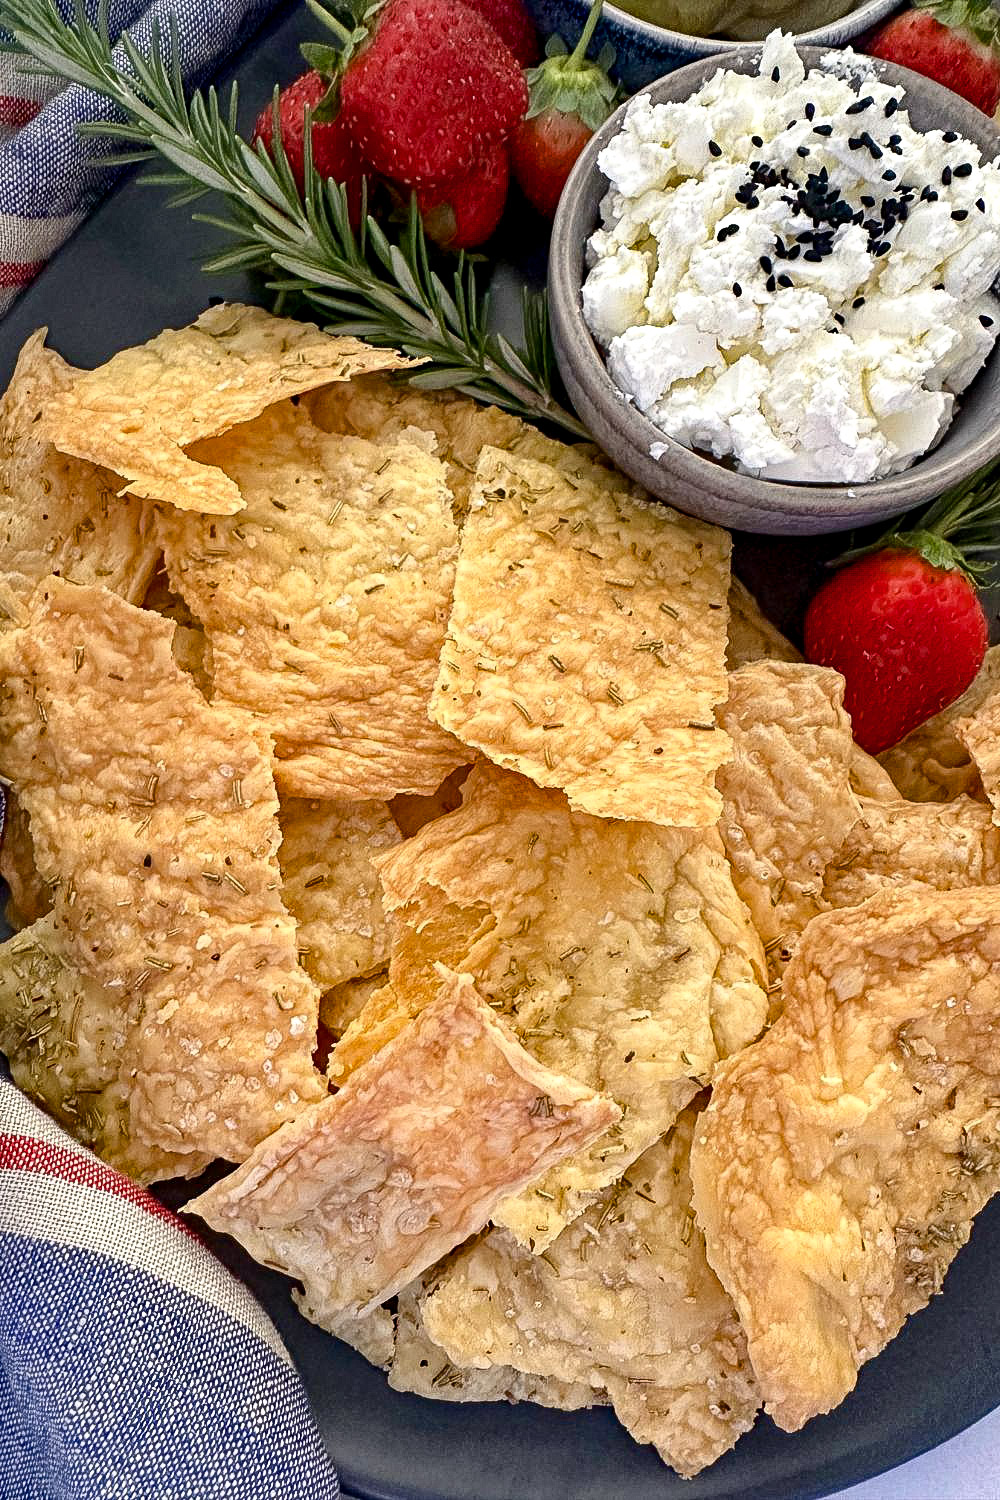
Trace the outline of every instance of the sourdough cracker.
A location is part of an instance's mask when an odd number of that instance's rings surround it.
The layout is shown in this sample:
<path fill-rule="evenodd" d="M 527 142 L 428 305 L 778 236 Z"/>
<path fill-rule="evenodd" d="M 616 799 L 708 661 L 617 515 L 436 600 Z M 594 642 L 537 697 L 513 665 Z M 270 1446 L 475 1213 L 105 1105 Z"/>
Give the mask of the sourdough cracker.
<path fill-rule="evenodd" d="M 498 1200 L 602 1132 L 619 1114 L 615 1105 L 532 1060 L 479 996 L 470 978 L 440 971 L 440 994 L 421 1016 L 335 1093 L 263 1143 L 240 1168 L 187 1206 L 215 1228 L 233 1235 L 254 1257 L 302 1279 L 312 1316 L 328 1325 L 330 1319 L 364 1317 L 456 1245 L 484 1226 Z"/>
<path fill-rule="evenodd" d="M 158 521 L 171 583 L 203 624 L 212 650 L 213 699 L 249 709 L 275 738 L 278 783 L 284 795 L 385 801 L 399 792 L 433 793 L 452 769 L 469 758 L 460 743 L 430 721 L 428 709 L 451 596 L 457 537 L 442 465 L 423 445 L 404 437 L 381 443 L 321 433 L 304 411 L 287 402 L 196 450 L 239 482 L 247 508 L 235 519 L 201 517 L 165 508 Z"/>
<path fill-rule="evenodd" d="M 312 324 L 276 317 L 259 308 L 231 303 L 208 308 L 190 327 L 165 330 L 143 345 L 122 351 L 96 370 L 79 372 L 43 417 L 38 430 L 62 452 L 106 466 L 127 481 L 123 491 L 194 512 L 229 515 L 244 509 L 238 485 L 221 470 L 187 456 L 186 449 L 199 440 L 214 437 L 257 416 L 274 403 L 325 384 L 376 369 L 402 368 L 410 362 L 391 351 L 377 350 L 356 339 L 330 336 Z"/>
<path fill-rule="evenodd" d="M 729 534 L 633 496 L 609 482 L 579 477 L 543 463 L 488 448 L 481 455 L 470 513 L 462 534 L 452 611 L 431 708 L 439 723 L 498 764 L 565 791 L 573 808 L 606 817 L 624 817 L 671 826 L 708 826 L 721 811 L 713 774 L 729 754 L 728 737 L 715 726 L 714 708 L 725 696 L 726 597 L 729 584 Z"/>
<path fill-rule="evenodd" d="M 921 886 L 929 891 L 947 891 L 1000 883 L 1000 829 L 992 821 L 990 808 L 963 795 L 948 803 L 912 803 L 898 799 L 890 803 L 861 798 L 861 816 L 824 876 L 823 899 L 831 908 L 858 905 L 881 892 Z"/>

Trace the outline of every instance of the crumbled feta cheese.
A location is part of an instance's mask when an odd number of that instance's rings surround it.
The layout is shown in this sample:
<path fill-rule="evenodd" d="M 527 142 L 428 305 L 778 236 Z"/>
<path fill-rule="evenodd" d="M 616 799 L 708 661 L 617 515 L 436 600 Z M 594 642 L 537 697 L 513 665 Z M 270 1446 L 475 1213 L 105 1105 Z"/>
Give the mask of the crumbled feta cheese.
<path fill-rule="evenodd" d="M 790 38 L 774 31 L 765 43 L 758 76 L 719 71 L 687 101 L 658 104 L 638 95 L 598 162 L 611 185 L 591 244 L 582 304 L 589 328 L 607 352 L 609 373 L 624 394 L 671 438 L 771 478 L 859 483 L 904 469 L 938 440 L 952 418 L 957 397 L 980 370 L 1000 330 L 1000 305 L 990 290 L 1000 270 L 1000 168 L 958 135 L 913 130 L 903 105 L 904 89 L 883 83 L 864 58 L 834 53 L 807 74 Z"/>

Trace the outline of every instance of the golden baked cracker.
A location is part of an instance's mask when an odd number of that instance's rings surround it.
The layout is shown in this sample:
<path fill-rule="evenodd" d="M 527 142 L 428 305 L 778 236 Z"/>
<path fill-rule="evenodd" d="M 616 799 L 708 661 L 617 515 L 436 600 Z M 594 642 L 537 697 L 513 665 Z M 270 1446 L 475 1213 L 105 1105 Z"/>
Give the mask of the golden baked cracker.
<path fill-rule="evenodd" d="M 764 957 L 714 831 L 681 830 L 601 819 L 571 811 L 564 796 L 481 761 L 464 784 L 462 809 L 434 822 L 379 862 L 385 903 L 394 923 L 388 987 L 374 996 L 332 1054 L 331 1073 L 342 1077 L 398 1030 L 435 994 L 437 961 L 472 974 L 487 1000 L 510 1020 L 525 1047 L 543 1063 L 613 1097 L 626 1109 L 625 1118 L 584 1153 L 564 1161 L 524 1194 L 503 1204 L 493 1216 L 536 1250 L 547 1243 L 667 1128 L 722 1056 L 754 1039 L 765 1022 Z"/>
<path fill-rule="evenodd" d="M 877 759 L 870 755 L 855 743 L 851 748 L 849 774 L 850 783 L 853 791 L 859 796 L 883 802 L 896 802 L 899 798 L 899 793 L 891 777 Z"/>
<path fill-rule="evenodd" d="M 387 980 L 387 972 L 383 970 L 367 978 L 347 980 L 330 988 L 320 997 L 319 1022 L 334 1039 L 338 1039 L 352 1022 L 360 1015 L 375 993 L 383 988 Z"/>
<path fill-rule="evenodd" d="M 1000 824 L 1000 686 L 980 702 L 969 716 L 953 719 L 954 734 L 968 752 L 978 773 L 980 783 L 993 809 L 993 821 Z"/>
<path fill-rule="evenodd" d="M 859 1365 L 874 1357 L 941 1285 L 949 1263 L 968 1236 L 973 1216 L 1000 1186 L 1000 1030 L 1000 888 L 942 892 L 883 893 L 863 905 L 819 916 L 808 927 L 784 976 L 785 1013 L 758 1043 L 722 1066 L 695 1136 L 691 1165 L 697 1213 L 705 1232 L 709 1260 L 734 1299 L 769 1413 L 789 1432 L 838 1404 L 854 1386 Z"/>
<path fill-rule="evenodd" d="M 963 796 L 948 803 L 911 803 L 897 798 L 892 804 L 862 798 L 860 818 L 826 872 L 823 889 L 824 904 L 834 907 L 854 906 L 884 891 L 923 886 L 929 893 L 1000 883 L 1000 830 L 992 821 L 990 808 Z"/>
<path fill-rule="evenodd" d="M 359 1318 L 346 1315 L 330 1318 L 322 1304 L 315 1304 L 309 1294 L 295 1289 L 292 1293 L 292 1299 L 301 1314 L 357 1351 L 371 1364 L 378 1368 L 387 1369 L 393 1357 L 395 1338 L 395 1321 L 392 1313 L 385 1307 L 375 1307 Z"/>
<path fill-rule="evenodd" d="M 502 1231 L 494 1231 L 458 1254 L 421 1306 L 426 1332 L 459 1366 L 510 1366 L 538 1376 L 606 1388 L 618 1416 L 638 1441 L 654 1443 L 663 1460 L 688 1477 L 716 1460 L 752 1425 L 761 1400 L 734 1308 L 706 1261 L 703 1238 L 693 1220 L 688 1162 L 695 1112 L 687 1109 L 674 1130 L 635 1162 L 626 1175 L 540 1256 L 531 1256 Z"/>
<path fill-rule="evenodd" d="M 373 348 L 356 339 L 325 335 L 316 325 L 273 316 L 260 308 L 233 303 L 210 307 L 189 327 L 165 330 L 143 345 L 122 351 L 96 370 L 82 372 L 52 403 L 39 425 L 40 432 L 61 451 L 105 466 L 128 480 L 123 492 L 162 501 L 181 509 L 228 516 L 244 508 L 238 485 L 219 469 L 189 457 L 184 450 L 197 441 L 220 434 L 259 415 L 269 405 L 328 382 L 345 381 L 371 370 L 402 368 L 411 362 L 393 352 Z"/>
<path fill-rule="evenodd" d="M 751 662 L 729 675 L 730 698 L 718 717 L 734 743 L 731 761 L 720 769 L 718 783 L 725 804 L 720 828 L 733 869 L 734 881 L 774 962 L 786 955 L 809 920 L 822 909 L 823 874 L 843 844 L 861 809 L 849 783 L 853 749 L 850 721 L 843 709 L 843 678 L 830 669 L 804 664 L 762 660 Z"/>
<path fill-rule="evenodd" d="M 4 811 L 0 839 L 0 877 L 6 882 L 9 894 L 4 914 L 12 928 L 17 931 L 28 926 L 47 914 L 52 906 L 51 892 L 36 867 L 28 816 L 12 788 L 3 788 Z"/>
<path fill-rule="evenodd" d="M 734 670 L 752 661 L 766 659 L 801 661 L 802 655 L 763 613 L 756 599 L 735 575 L 730 580 L 728 643 L 726 657 L 728 669 Z"/>
<path fill-rule="evenodd" d="M 305 968 L 322 991 L 385 970 L 389 952 L 388 932 L 374 858 L 401 842 L 401 836 L 385 802 L 345 802 L 290 798 L 281 800 L 279 816 L 282 838 L 279 854 L 285 904 L 297 923 L 300 955 Z"/>
<path fill-rule="evenodd" d="M 119 1066 L 125 1036 L 119 1031 L 118 1002 L 93 980 L 82 976 L 68 956 L 65 925 L 49 914 L 0 946 L 0 1048 L 6 1056 L 15 1082 L 78 1139 L 117 1168 L 143 1183 L 200 1173 L 211 1158 L 194 1153 L 173 1154 L 145 1144 L 131 1135 L 127 1077 Z"/>
<path fill-rule="evenodd" d="M 314 391 L 305 401 L 316 424 L 325 431 L 354 435 L 377 441 L 413 428 L 435 435 L 438 455 L 444 460 L 457 518 L 463 519 L 468 512 L 478 461 L 483 448 L 489 446 L 543 461 L 572 472 L 611 468 L 607 459 L 594 444 L 564 444 L 548 437 L 516 416 L 452 391 L 423 391 L 382 374 L 372 374 Z M 624 487 L 629 482 L 618 474 L 615 482 Z"/>
<path fill-rule="evenodd" d="M 251 709 L 276 739 L 278 786 L 289 796 L 386 800 L 400 791 L 433 792 L 452 769 L 470 757 L 464 747 L 429 720 L 428 708 L 451 597 L 457 538 L 442 464 L 415 441 L 400 438 L 381 443 L 323 434 L 294 404 L 284 402 L 230 433 L 198 448 L 239 482 L 248 507 L 236 519 L 208 518 L 163 508 L 160 525 L 171 582 L 203 623 L 212 647 L 213 698 Z"/>
<path fill-rule="evenodd" d="M 579 811 L 675 826 L 705 826 L 716 821 L 721 806 L 712 778 L 728 754 L 728 739 L 715 725 L 713 707 L 725 697 L 726 592 L 728 588 L 730 539 L 726 533 L 614 488 L 558 471 L 555 467 L 486 448 L 480 460 L 472 509 L 463 531 L 451 618 L 431 707 L 439 722 L 501 765 L 523 772 L 541 785 L 560 787 Z"/>
<path fill-rule="evenodd" d="M 879 759 L 902 795 L 912 801 L 945 802 L 963 794 L 979 797 L 982 793 L 978 772 L 967 748 L 958 737 L 955 727 L 957 721 L 972 716 L 1000 686 L 1000 645 L 987 650 L 980 672 L 964 694 L 893 747 L 880 755 Z"/>
<path fill-rule="evenodd" d="M 172 659 L 172 623 L 99 590 L 52 580 L 36 592 L 27 624 L 0 637 L 0 770 L 13 780 L 30 820 L 39 871 L 51 883 L 68 957 L 83 977 L 102 984 L 114 1007 L 123 1078 L 130 1078 L 131 1133 L 137 1141 L 164 1149 L 241 1159 L 262 1138 L 326 1089 L 312 1064 L 319 994 L 297 962 L 295 928 L 280 899 L 277 809 L 268 743 L 243 717 L 210 705 Z"/>
<path fill-rule="evenodd" d="M 497 1202 L 606 1129 L 619 1114 L 615 1104 L 534 1061 L 478 995 L 470 978 L 442 971 L 440 996 L 420 1017 L 341 1089 L 262 1144 L 238 1170 L 187 1205 L 213 1227 L 233 1235 L 253 1256 L 302 1279 L 313 1315 L 327 1323 L 342 1315 L 365 1316 L 453 1247 L 484 1226 Z"/>
<path fill-rule="evenodd" d="M 464 765 L 451 772 L 434 792 L 424 795 L 402 793 L 393 798 L 389 804 L 392 815 L 404 838 L 411 837 L 428 823 L 461 805 L 461 788 L 472 766 Z"/>
<path fill-rule="evenodd" d="M 117 500 L 120 479 L 106 470 L 57 452 L 41 433 L 45 415 L 73 384 L 77 372 L 44 344 L 45 328 L 30 336 L 19 355 L 10 383 L 0 402 L 0 578 L 20 598 L 28 597 L 37 583 L 53 574 L 81 583 L 103 585 L 133 602 L 140 602 L 155 566 L 157 555 L 151 507 L 137 499 Z"/>
<path fill-rule="evenodd" d="M 423 1299 L 435 1288 L 451 1262 L 447 1259 L 399 1293 L 394 1346 L 388 1384 L 397 1391 L 410 1392 L 431 1399 L 457 1402 L 528 1401 L 559 1410 L 578 1410 L 606 1402 L 603 1393 L 584 1382 L 572 1382 L 526 1374 L 510 1366 L 492 1365 L 485 1370 L 454 1363 L 428 1335 L 422 1316 Z"/>

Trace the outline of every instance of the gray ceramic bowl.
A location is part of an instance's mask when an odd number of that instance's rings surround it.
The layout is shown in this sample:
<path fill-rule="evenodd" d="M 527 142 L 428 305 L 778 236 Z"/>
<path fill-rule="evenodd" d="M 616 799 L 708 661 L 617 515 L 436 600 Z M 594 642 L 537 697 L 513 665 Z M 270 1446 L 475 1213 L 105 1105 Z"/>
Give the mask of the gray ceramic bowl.
<path fill-rule="evenodd" d="M 616 55 L 614 73 L 631 93 L 687 63 L 745 46 L 752 47 L 758 44 L 693 36 L 646 22 L 611 4 L 605 5 L 590 55 L 606 44 L 613 45 Z M 797 39 L 804 44 L 826 47 L 843 47 L 900 8 L 900 0 L 865 0 L 838 20 L 798 35 Z M 557 33 L 571 46 L 581 32 L 590 7 L 590 0 L 526 0 L 543 36 Z"/>
<path fill-rule="evenodd" d="M 960 402 L 958 412 L 940 445 L 898 476 L 856 485 L 818 485 L 769 481 L 741 474 L 672 440 L 625 400 L 610 379 L 601 354 L 583 320 L 580 297 L 586 242 L 598 223 L 600 202 L 608 186 L 596 163 L 601 149 L 619 131 L 626 106 L 621 106 L 581 154 L 565 187 L 554 224 L 549 259 L 549 293 L 553 337 L 560 371 L 573 404 L 599 444 L 623 470 L 651 492 L 691 514 L 732 528 L 775 534 L 800 535 L 839 531 L 894 516 L 934 497 L 1000 454 L 1000 359 L 996 349 Z M 877 72 L 884 81 L 905 86 L 910 117 L 916 129 L 951 128 L 979 146 L 987 160 L 1000 153 L 1000 136 L 989 118 L 950 91 L 909 70 L 878 61 Z M 685 99 L 721 67 L 744 73 L 756 71 L 759 46 L 706 59 L 673 72 L 644 91 L 657 103 Z M 824 49 L 799 46 L 806 67 L 818 66 Z M 665 441 L 668 449 L 658 461 L 650 458 L 650 445 Z"/>

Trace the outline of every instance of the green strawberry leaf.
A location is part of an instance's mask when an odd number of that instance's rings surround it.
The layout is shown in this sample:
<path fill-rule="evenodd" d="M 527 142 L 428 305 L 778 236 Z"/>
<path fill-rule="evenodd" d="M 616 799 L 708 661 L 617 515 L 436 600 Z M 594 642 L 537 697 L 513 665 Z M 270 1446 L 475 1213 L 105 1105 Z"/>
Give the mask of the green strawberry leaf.
<path fill-rule="evenodd" d="M 322 43 L 303 43 L 300 47 L 300 53 L 311 68 L 327 79 L 335 77 L 341 71 L 342 53 L 338 48 Z"/>
<path fill-rule="evenodd" d="M 614 59 L 614 49 L 604 46 L 597 62 L 587 60 L 586 54 L 601 14 L 603 0 L 594 0 L 582 33 L 572 53 L 567 53 L 565 42 L 559 37 L 550 37 L 545 48 L 546 58 L 538 67 L 524 71 L 530 98 L 526 118 L 531 119 L 549 111 L 569 116 L 577 116 L 591 132 L 597 131 L 612 112 L 619 99 L 619 88 L 610 78 L 607 71 Z"/>
<path fill-rule="evenodd" d="M 967 33 L 982 45 L 1000 53 L 1000 13 L 986 0 L 915 0 L 915 7 L 931 15 L 936 21 L 954 31 Z"/>

